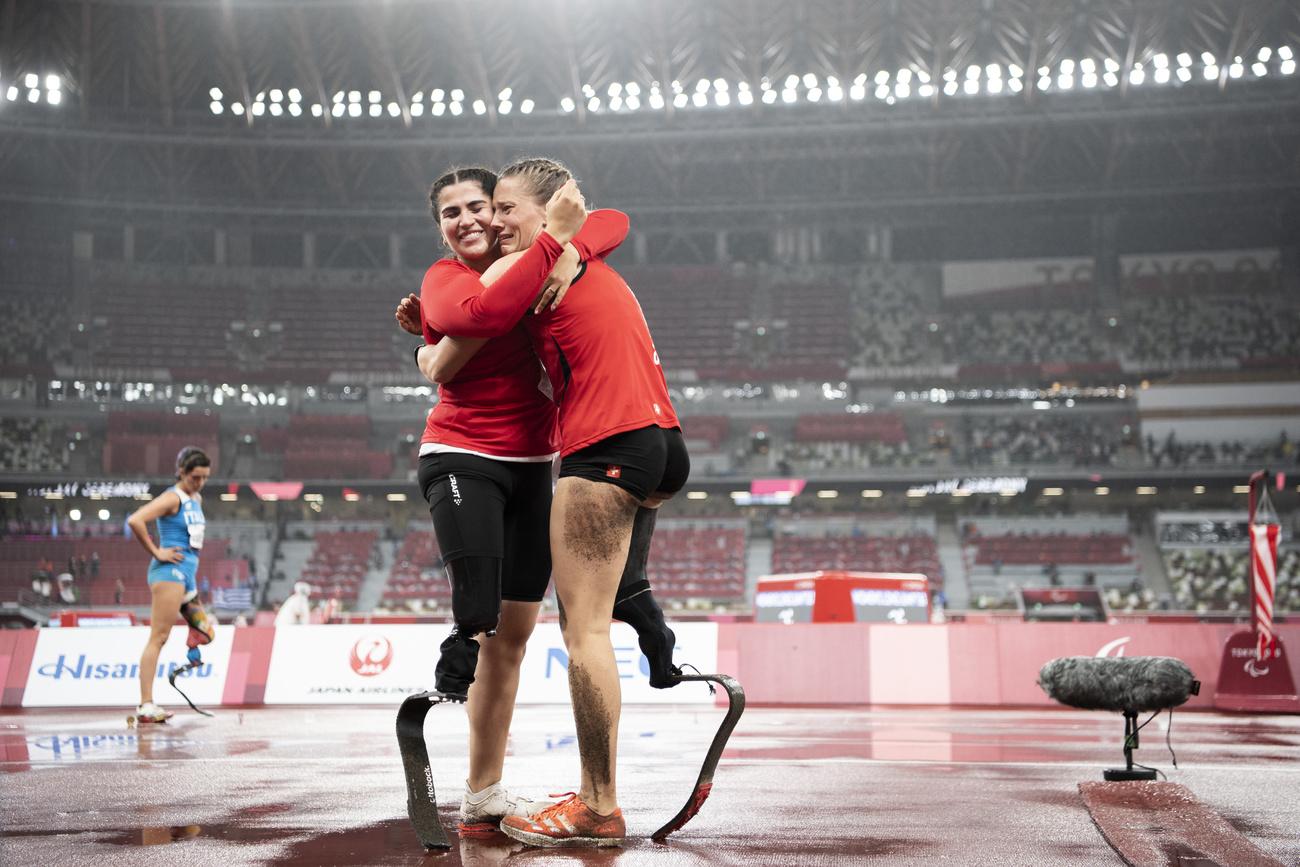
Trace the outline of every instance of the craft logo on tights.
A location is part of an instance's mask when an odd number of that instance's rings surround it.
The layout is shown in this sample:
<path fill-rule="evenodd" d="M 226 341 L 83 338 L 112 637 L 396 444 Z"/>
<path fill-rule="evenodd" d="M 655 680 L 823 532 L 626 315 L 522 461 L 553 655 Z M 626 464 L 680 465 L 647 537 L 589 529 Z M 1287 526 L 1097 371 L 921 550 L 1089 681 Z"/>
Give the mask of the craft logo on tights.
<path fill-rule="evenodd" d="M 375 676 L 386 670 L 392 661 L 393 653 L 392 643 L 386 638 L 381 636 L 367 636 L 355 641 L 350 654 L 350 664 L 354 672 L 363 677 Z"/>

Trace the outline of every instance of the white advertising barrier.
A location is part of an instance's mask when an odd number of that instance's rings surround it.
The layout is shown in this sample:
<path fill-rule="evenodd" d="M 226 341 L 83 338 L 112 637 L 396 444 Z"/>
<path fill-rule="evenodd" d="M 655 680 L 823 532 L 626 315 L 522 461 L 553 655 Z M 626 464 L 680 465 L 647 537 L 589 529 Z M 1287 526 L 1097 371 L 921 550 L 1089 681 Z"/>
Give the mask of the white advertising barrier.
<path fill-rule="evenodd" d="M 347 624 L 280 627 L 276 630 L 264 698 L 266 704 L 398 704 L 408 694 L 432 688 L 439 647 L 450 626 L 421 624 Z M 521 671 L 518 703 L 569 704 L 567 674 L 568 656 L 557 624 L 539 624 L 530 640 Z M 706 687 L 689 683 L 666 691 L 649 688 L 647 663 L 638 648 L 632 628 L 616 622 L 611 632 L 625 703 L 713 703 Z M 711 623 L 674 624 L 678 639 L 675 658 L 710 673 L 717 665 L 717 626 Z"/>
<path fill-rule="evenodd" d="M 80 706 L 84 707 L 135 706 L 139 701 L 138 672 L 139 659 L 150 631 L 148 627 L 127 627 L 42 629 L 39 634 L 23 697 L 23 707 Z M 234 627 L 219 626 L 213 642 L 201 648 L 204 664 L 198 669 L 187 672 L 176 681 L 197 705 L 219 705 L 222 700 L 234 634 Z M 167 683 L 167 674 L 186 663 L 188 627 L 175 625 L 160 655 L 154 683 L 154 700 L 165 706 L 183 704 L 183 700 Z"/>

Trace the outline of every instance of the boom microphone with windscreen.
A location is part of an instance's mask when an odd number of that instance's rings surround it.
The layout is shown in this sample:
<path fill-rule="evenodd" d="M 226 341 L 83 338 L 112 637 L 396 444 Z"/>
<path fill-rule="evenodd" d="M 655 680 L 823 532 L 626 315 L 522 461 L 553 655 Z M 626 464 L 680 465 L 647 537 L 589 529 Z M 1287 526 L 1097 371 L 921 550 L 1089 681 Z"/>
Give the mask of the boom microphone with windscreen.
<path fill-rule="evenodd" d="M 1169 657 L 1134 657 L 1120 658 L 1062 657 L 1050 661 L 1040 669 L 1038 683 L 1048 696 L 1063 704 L 1083 709 L 1141 713 L 1158 711 L 1184 704 L 1190 696 L 1198 694 L 1200 685 L 1187 665 L 1178 659 Z"/>
<path fill-rule="evenodd" d="M 1200 684 L 1186 664 L 1172 657 L 1134 657 L 1122 658 L 1064 657 L 1049 661 L 1040 670 L 1038 683 L 1048 696 L 1063 704 L 1083 709 L 1117 711 L 1125 716 L 1124 751 L 1127 768 L 1103 770 L 1104 780 L 1155 780 L 1156 771 L 1141 767 L 1135 770 L 1131 752 L 1139 746 L 1137 716 L 1143 712 L 1157 713 L 1184 704 L 1191 696 L 1199 693 Z"/>

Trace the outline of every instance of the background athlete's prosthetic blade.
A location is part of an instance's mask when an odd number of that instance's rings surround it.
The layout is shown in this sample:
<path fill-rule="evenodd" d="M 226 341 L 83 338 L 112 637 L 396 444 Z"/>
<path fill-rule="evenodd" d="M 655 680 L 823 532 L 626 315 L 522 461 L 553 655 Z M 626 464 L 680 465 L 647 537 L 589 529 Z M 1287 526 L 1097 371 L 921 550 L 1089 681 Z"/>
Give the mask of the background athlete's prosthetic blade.
<path fill-rule="evenodd" d="M 680 675 L 679 681 L 699 681 L 716 683 L 723 688 L 728 697 L 728 709 L 714 737 L 691 795 L 680 811 L 668 822 L 651 835 L 653 840 L 662 842 L 666 837 L 686 824 L 699 810 L 711 791 L 713 776 L 729 738 L 745 708 L 745 693 L 739 682 L 730 676 L 718 674 Z"/>
<path fill-rule="evenodd" d="M 195 705 L 184 692 L 176 684 L 176 678 L 193 669 L 199 668 L 202 664 L 200 653 L 197 647 L 192 647 L 187 654 L 188 661 L 186 665 L 173 669 L 168 676 L 169 683 L 182 697 L 193 710 L 207 717 L 214 717 L 212 713 L 204 710 Z"/>
<path fill-rule="evenodd" d="M 443 701 L 443 696 L 426 692 L 412 695 L 405 699 L 399 709 L 396 724 L 397 738 L 406 778 L 408 815 L 422 845 L 427 849 L 450 849 L 450 843 L 439 819 L 431 766 L 423 733 L 424 722 L 430 707 Z"/>

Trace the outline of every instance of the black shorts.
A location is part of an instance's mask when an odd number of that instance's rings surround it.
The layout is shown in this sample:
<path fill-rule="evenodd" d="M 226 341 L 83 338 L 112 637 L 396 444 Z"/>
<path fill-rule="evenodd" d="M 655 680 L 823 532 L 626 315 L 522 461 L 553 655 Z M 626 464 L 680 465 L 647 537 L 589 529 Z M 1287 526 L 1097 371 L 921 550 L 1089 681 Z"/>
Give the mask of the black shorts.
<path fill-rule="evenodd" d="M 650 426 L 613 435 L 564 457 L 561 462 L 559 477 L 577 477 L 615 485 L 629 492 L 639 501 L 643 501 L 653 494 L 673 495 L 685 486 L 690 470 L 689 456 L 680 430 Z"/>
<path fill-rule="evenodd" d="M 429 508 L 442 557 L 445 561 L 474 555 L 502 559 L 502 599 L 532 602 L 541 601 L 548 585 L 551 569 L 548 529 L 552 493 L 551 462 L 520 462 L 500 461 L 474 455 L 447 452 L 423 455 L 419 460 L 418 481 Z"/>

